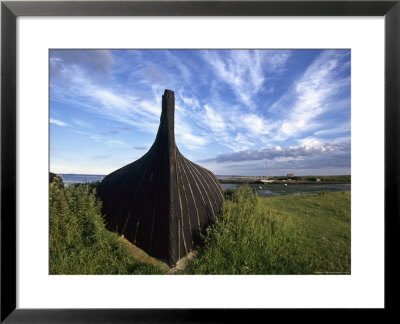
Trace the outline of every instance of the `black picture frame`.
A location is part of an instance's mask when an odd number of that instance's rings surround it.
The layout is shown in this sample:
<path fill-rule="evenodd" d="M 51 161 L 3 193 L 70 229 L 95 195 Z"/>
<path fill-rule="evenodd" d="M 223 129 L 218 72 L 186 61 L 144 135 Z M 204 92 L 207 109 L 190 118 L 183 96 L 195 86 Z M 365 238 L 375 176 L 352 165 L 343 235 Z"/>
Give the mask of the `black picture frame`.
<path fill-rule="evenodd" d="M 259 316 L 265 316 L 264 310 L 192 309 L 25 309 L 16 309 L 16 165 L 17 161 L 16 152 L 16 20 L 18 16 L 384 16 L 385 20 L 385 177 L 385 311 L 395 311 L 397 305 L 395 297 L 399 287 L 399 276 L 394 263 L 398 256 L 400 219 L 399 168 L 400 145 L 399 141 L 400 113 L 400 0 L 388 1 L 279 1 L 260 1 L 95 1 L 1 1 L 1 8 L 1 296 L 1 322 L 10 323 L 98 323 L 155 323 L 236 322 L 242 315 L 255 319 Z"/>

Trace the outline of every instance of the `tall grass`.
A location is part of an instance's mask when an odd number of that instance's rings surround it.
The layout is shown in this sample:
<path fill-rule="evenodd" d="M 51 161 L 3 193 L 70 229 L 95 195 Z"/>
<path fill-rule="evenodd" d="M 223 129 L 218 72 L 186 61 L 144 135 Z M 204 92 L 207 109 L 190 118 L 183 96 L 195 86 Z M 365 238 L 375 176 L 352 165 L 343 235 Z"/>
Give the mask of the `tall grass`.
<path fill-rule="evenodd" d="M 190 260 L 183 273 L 190 274 L 303 274 L 326 273 L 350 273 L 350 228 L 351 224 L 350 209 L 350 192 L 323 193 L 318 195 L 300 195 L 269 197 L 260 197 L 246 185 L 234 190 L 225 191 L 226 200 L 221 214 L 202 238 L 203 243 L 197 258 Z M 57 177 L 50 185 L 50 274 L 158 274 L 165 273 L 165 269 L 139 262 L 133 259 L 117 234 L 107 231 L 101 213 L 101 205 L 96 196 L 96 186 L 87 184 L 63 186 L 61 179 Z"/>
<path fill-rule="evenodd" d="M 189 274 L 303 274 L 341 272 L 350 273 L 350 193 L 329 193 L 318 195 L 307 195 L 259 198 L 248 186 L 241 186 L 236 191 L 230 192 L 224 205 L 222 214 L 213 226 L 209 228 L 203 239 L 204 244 L 197 258 L 189 262 L 185 272 Z"/>
<path fill-rule="evenodd" d="M 158 268 L 137 262 L 128 254 L 117 234 L 107 231 L 101 214 L 101 205 L 95 194 L 95 188 L 87 184 L 64 186 L 60 178 L 56 177 L 50 185 L 50 237 L 49 241 L 50 253 L 50 274 L 105 274 L 162 273 Z"/>

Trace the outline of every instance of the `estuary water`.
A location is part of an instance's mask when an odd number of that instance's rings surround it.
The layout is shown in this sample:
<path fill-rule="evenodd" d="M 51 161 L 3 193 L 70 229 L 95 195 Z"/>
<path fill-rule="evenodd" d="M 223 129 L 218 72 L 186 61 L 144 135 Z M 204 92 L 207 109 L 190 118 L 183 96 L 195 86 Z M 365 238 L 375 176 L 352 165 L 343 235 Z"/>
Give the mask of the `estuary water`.
<path fill-rule="evenodd" d="M 252 189 L 256 190 L 259 196 L 275 196 L 282 195 L 305 194 L 315 194 L 324 192 L 341 191 L 351 191 L 351 184 L 292 184 L 288 183 L 286 187 L 283 183 L 281 184 L 248 184 Z M 223 190 L 230 189 L 234 189 L 238 187 L 238 184 L 228 183 L 222 183 L 221 186 Z"/>
<path fill-rule="evenodd" d="M 256 190 L 259 196 L 273 196 L 282 195 L 305 194 L 314 194 L 329 191 L 327 192 L 336 191 L 347 191 L 351 190 L 351 184 L 292 184 L 288 183 L 286 187 L 283 183 L 281 184 L 250 184 L 249 186 L 255 190 Z M 60 174 L 61 178 L 66 186 L 76 183 L 87 183 L 100 181 L 106 176 L 104 175 L 71 174 Z M 240 184 L 230 183 L 222 183 L 221 186 L 223 190 L 237 188 Z M 216 176 L 221 179 L 226 178 L 223 176 Z"/>

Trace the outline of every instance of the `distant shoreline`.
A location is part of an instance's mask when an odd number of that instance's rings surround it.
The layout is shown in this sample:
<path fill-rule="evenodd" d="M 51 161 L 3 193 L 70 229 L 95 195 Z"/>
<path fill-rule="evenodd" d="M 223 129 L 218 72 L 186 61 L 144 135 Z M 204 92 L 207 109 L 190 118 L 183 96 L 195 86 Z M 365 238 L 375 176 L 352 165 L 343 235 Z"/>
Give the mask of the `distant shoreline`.
<path fill-rule="evenodd" d="M 274 180 L 270 178 L 267 180 L 272 182 L 264 182 L 267 178 L 260 176 L 250 176 L 218 175 L 216 176 L 220 184 L 251 184 L 274 185 L 280 185 L 284 184 L 289 185 L 331 185 L 336 184 L 347 185 L 351 185 L 351 175 L 329 176 L 293 176 L 291 179 L 284 176 L 274 176 Z M 63 178 L 74 178 L 68 182 L 89 182 L 93 181 L 92 178 L 97 178 L 96 181 L 100 181 L 107 175 L 95 174 L 85 174 L 63 173 L 58 174 Z"/>
<path fill-rule="evenodd" d="M 288 176 L 272 176 L 268 177 L 260 176 L 262 177 L 250 176 L 231 176 L 219 177 L 220 183 L 251 184 L 260 184 L 267 185 L 271 184 L 274 185 L 278 184 L 293 185 L 327 185 L 340 184 L 342 185 L 351 184 L 351 175 L 316 175 L 298 176 L 291 174 L 286 175 Z"/>
<path fill-rule="evenodd" d="M 254 184 L 275 185 L 280 185 L 284 184 L 297 185 L 305 185 L 303 184 L 312 185 L 329 185 L 336 184 L 347 185 L 351 185 L 351 183 L 347 182 L 332 182 L 334 181 L 329 182 L 325 181 L 321 182 L 313 181 L 294 181 L 280 180 L 276 180 L 272 182 L 265 183 L 260 181 L 261 180 L 243 179 L 218 179 L 220 183 L 242 184 Z"/>

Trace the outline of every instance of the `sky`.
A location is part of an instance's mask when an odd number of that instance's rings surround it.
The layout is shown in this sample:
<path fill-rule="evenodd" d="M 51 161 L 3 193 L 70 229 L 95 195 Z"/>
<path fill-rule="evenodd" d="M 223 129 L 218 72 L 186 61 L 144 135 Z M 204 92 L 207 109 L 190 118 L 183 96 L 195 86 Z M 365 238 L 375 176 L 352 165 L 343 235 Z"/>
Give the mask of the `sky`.
<path fill-rule="evenodd" d="M 178 148 L 185 157 L 219 175 L 235 175 L 258 176 L 277 176 L 292 173 L 296 175 L 327 175 L 350 174 L 351 148 L 351 50 L 50 50 L 49 58 L 50 80 L 50 109 L 49 113 L 50 133 L 50 171 L 58 173 L 107 174 L 136 160 L 146 153 L 155 139 L 161 114 L 161 98 L 166 88 L 175 91 L 175 135 Z"/>

